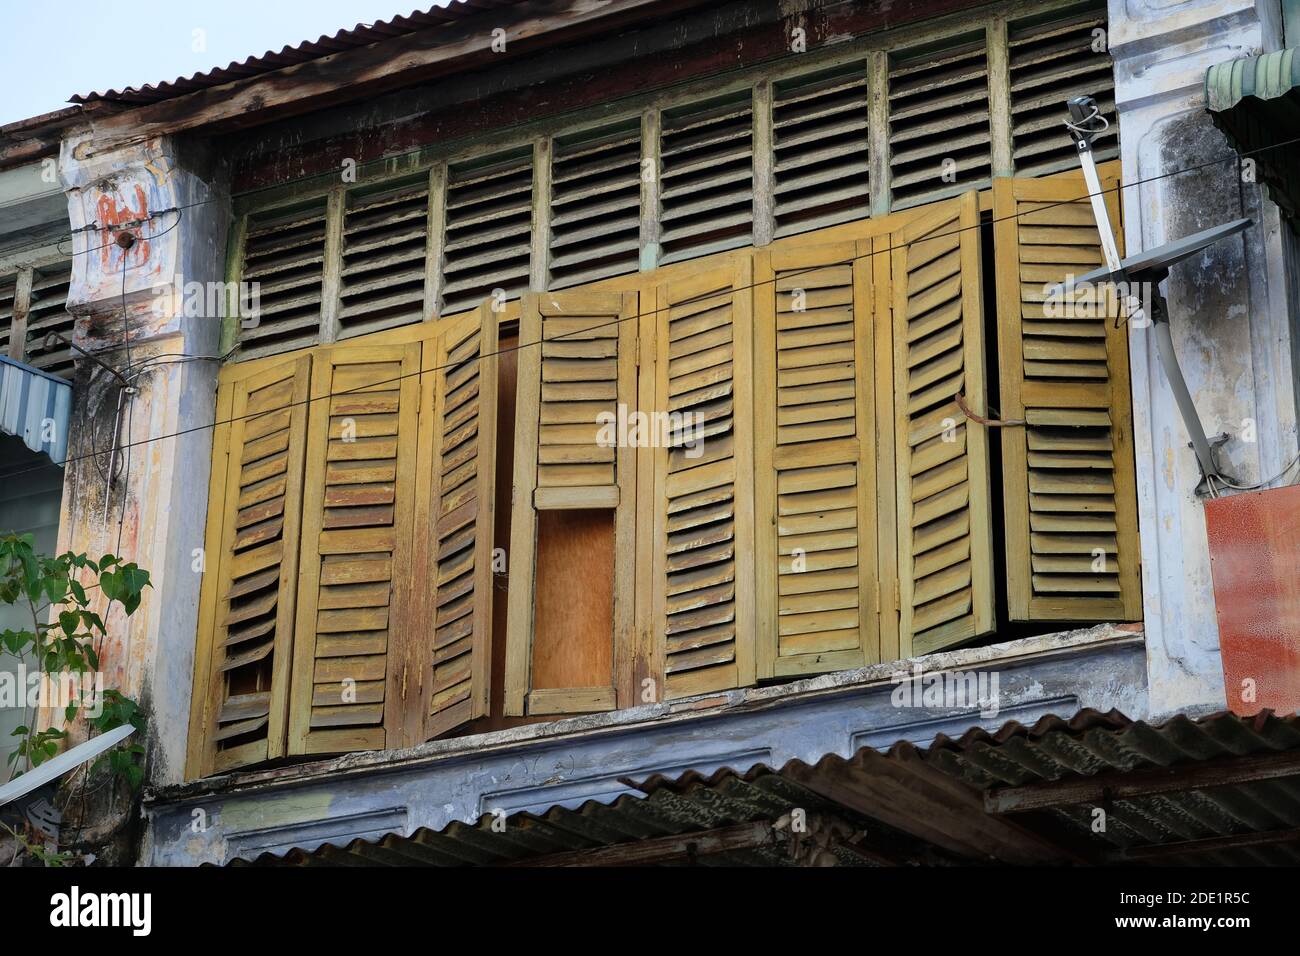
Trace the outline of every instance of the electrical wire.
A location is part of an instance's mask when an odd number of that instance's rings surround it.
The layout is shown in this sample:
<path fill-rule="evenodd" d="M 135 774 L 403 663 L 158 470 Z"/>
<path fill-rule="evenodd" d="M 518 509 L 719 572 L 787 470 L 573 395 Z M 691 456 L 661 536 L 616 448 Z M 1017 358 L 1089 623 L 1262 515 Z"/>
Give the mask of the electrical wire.
<path fill-rule="evenodd" d="M 1291 139 L 1242 151 L 1235 151 L 1225 156 L 1122 184 L 1119 188 L 1133 188 L 1185 173 L 1194 172 L 1227 162 L 1239 162 L 1242 157 L 1247 157 L 1270 150 L 1300 144 L 1300 135 Z M 204 205 L 227 201 L 225 196 L 214 196 L 150 213 L 144 220 L 133 220 L 119 227 L 92 223 L 74 230 L 54 241 L 56 245 L 79 233 L 131 227 L 172 212 L 178 212 Z M 240 199 L 322 178 L 338 176 L 338 170 L 332 169 L 317 173 L 309 174 L 234 194 L 229 199 Z M 395 160 L 422 152 L 427 147 L 416 147 L 404 152 L 387 155 L 358 164 L 358 168 L 370 166 L 386 166 Z M 46 239 L 26 244 L 0 249 L 0 255 L 48 247 L 51 241 Z M 69 258 L 99 250 L 106 246 L 99 246 L 78 252 L 64 253 L 60 248 L 60 253 Z M 1108 128 L 1109 124 L 1097 110 L 1098 116 Z M 1072 126 L 1068 121 L 1064 125 Z"/>
<path fill-rule="evenodd" d="M 1262 489 L 1288 474 L 1300 461 L 1300 453 L 1285 465 L 1282 470 L 1272 477 L 1250 485 L 1240 485 L 1222 476 L 1210 476 L 1211 481 L 1218 481 L 1230 488 L 1241 491 L 1252 491 Z"/>
<path fill-rule="evenodd" d="M 1120 183 L 1095 193 L 1087 193 L 1075 198 L 1057 201 L 1037 206 L 1032 212 L 1037 215 L 1047 209 L 1089 200 L 1095 195 L 1102 195 L 1128 188 L 1133 188 L 1184 173 L 1191 172 L 1232 159 L 1238 154 L 1158 174 L 1132 182 Z M 994 216 L 969 226 L 960 226 L 946 232 L 927 235 L 911 241 L 851 257 L 850 262 L 870 259 L 918 244 L 1021 218 L 1031 211 L 1025 211 L 1000 217 Z M 288 408 L 399 381 L 406 378 L 444 370 L 461 363 L 449 363 L 400 374 L 394 377 L 360 385 L 340 392 L 331 392 L 288 403 L 282 408 Z M 123 444 L 124 448 L 175 438 L 229 424 L 257 416 L 245 415 L 194 426 L 171 433 L 149 437 Z M 641 312 L 555 337 L 562 338 L 571 335 L 578 335 L 667 311 L 668 307 Z M 521 342 L 507 348 L 481 354 L 472 360 L 478 361 L 543 344 L 541 340 L 529 342 Z M 745 291 L 774 282 L 775 278 L 732 288 L 732 292 Z M 786 273 L 782 279 L 818 271 L 824 267 L 818 266 Z M 1269 145 L 1253 152 L 1300 142 L 1300 136 L 1291 140 Z M 66 458 L 57 464 L 63 465 L 76 462 L 90 456 L 82 455 Z M 203 200 L 191 204 L 187 207 L 176 207 L 175 211 L 199 205 L 212 200 Z M 156 236 L 161 236 L 175 227 L 182 219 L 178 215 L 177 222 Z M 38 468 L 26 469 L 33 472 Z"/>

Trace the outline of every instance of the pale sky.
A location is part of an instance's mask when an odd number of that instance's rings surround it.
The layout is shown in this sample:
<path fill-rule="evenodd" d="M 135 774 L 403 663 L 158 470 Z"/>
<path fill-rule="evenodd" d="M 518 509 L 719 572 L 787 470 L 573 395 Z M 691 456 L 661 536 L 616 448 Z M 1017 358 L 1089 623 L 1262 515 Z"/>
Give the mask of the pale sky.
<path fill-rule="evenodd" d="M 448 0 L 0 0 L 0 125 L 59 109 L 72 94 L 169 81 L 324 35 L 433 6 L 445 6 Z"/>

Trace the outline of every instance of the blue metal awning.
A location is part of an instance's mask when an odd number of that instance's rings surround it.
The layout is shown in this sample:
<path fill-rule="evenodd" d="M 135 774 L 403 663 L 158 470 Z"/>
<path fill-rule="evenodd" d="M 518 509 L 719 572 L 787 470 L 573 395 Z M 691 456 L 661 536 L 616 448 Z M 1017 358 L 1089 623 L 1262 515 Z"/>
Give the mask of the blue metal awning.
<path fill-rule="evenodd" d="M 68 442 L 68 422 L 72 399 L 72 385 L 67 381 L 20 362 L 0 356 L 0 432 L 21 438 L 30 450 L 47 454 L 55 464 L 62 465 L 66 461 Z"/>

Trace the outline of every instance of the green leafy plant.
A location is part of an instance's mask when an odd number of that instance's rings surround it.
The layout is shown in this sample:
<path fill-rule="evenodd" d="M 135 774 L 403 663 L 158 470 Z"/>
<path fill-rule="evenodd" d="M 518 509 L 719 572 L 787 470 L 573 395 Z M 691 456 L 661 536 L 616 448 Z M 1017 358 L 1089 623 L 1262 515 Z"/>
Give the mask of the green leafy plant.
<path fill-rule="evenodd" d="M 99 650 L 107 633 L 102 616 L 92 608 L 88 592 L 98 589 L 107 600 L 105 616 L 116 601 L 129 617 L 139 607 L 143 590 L 150 585 L 148 572 L 109 553 L 97 560 L 70 552 L 52 558 L 35 552 L 32 534 L 0 536 L 0 603 L 24 608 L 31 617 L 31 629 L 0 631 L 0 647 L 56 683 L 62 675 L 87 675 L 99 670 Z M 84 714 L 91 731 L 101 733 L 129 724 L 142 732 L 145 718 L 134 700 L 111 688 L 90 700 L 83 692 L 67 702 L 63 714 L 68 725 Z M 26 721 L 12 732 L 19 742 L 7 760 L 13 777 L 55 756 L 68 733 L 57 727 L 36 728 L 37 708 L 25 709 Z M 142 747 L 137 737 L 107 752 L 96 763 L 107 761 L 114 774 L 136 789 L 143 780 Z M 82 583 L 88 576 L 94 583 Z"/>

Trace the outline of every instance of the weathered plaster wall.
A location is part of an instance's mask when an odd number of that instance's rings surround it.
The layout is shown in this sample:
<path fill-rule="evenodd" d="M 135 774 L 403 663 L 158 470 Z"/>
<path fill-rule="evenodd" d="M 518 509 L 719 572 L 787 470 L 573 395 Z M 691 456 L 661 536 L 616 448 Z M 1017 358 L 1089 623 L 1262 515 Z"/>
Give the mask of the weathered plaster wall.
<path fill-rule="evenodd" d="M 1233 151 L 1205 111 L 1203 86 L 1206 70 L 1215 63 L 1276 48 L 1281 40 L 1274 4 L 1244 0 L 1110 0 L 1110 47 L 1116 70 L 1116 97 L 1121 126 L 1126 246 L 1131 254 L 1243 215 L 1257 220 L 1250 232 L 1224 241 L 1174 269 L 1166 285 L 1175 347 L 1207 433 L 1228 432 L 1233 438 L 1222 451 L 1224 467 L 1242 484 L 1275 475 L 1296 452 L 1296 411 L 1293 364 L 1294 332 L 1288 311 L 1280 224 L 1276 209 L 1255 185 L 1239 182 Z M 1152 713 L 1216 709 L 1225 703 L 1202 501 L 1193 493 L 1200 476 L 1149 330 L 1135 329 L 1130 337 L 1149 676 Z"/>
<path fill-rule="evenodd" d="M 101 655 L 106 685 L 136 697 L 150 714 L 146 740 L 151 781 L 176 781 L 182 777 L 201 574 L 195 560 L 203 546 L 217 362 L 178 359 L 216 355 L 221 323 L 175 292 L 189 282 L 212 283 L 222 278 L 229 206 L 218 173 L 202 154 L 183 153 L 175 142 L 160 139 L 109 153 L 93 153 L 88 132 L 65 139 L 59 163 L 73 230 L 74 263 L 68 309 L 79 317 L 74 340 L 132 379 L 137 391 L 123 396 L 121 442 L 132 445 L 119 453 L 107 499 L 105 480 L 120 386 L 113 376 L 88 361 L 80 363 L 70 445 L 72 452 L 65 483 L 60 548 L 99 554 L 110 550 L 150 571 L 154 585 L 130 621 L 116 613 L 106 621 L 111 639 Z M 117 228 L 126 228 L 139 238 L 126 252 L 112 243 Z"/>
<path fill-rule="evenodd" d="M 779 766 L 795 758 L 811 763 L 832 752 L 847 756 L 863 747 L 886 749 L 901 738 L 925 747 L 940 733 L 957 736 L 976 724 L 993 731 L 1012 719 L 1029 726 L 1045 714 L 1072 715 L 1081 708 L 1116 709 L 1137 720 L 1146 715 L 1145 666 L 1140 633 L 1102 626 L 1070 634 L 1026 639 L 997 646 L 943 653 L 921 659 L 928 673 L 958 671 L 997 675 L 997 714 L 969 706 L 895 706 L 893 673 L 911 673 L 909 661 L 826 675 L 776 687 L 750 689 L 424 744 L 409 750 L 351 755 L 301 767 L 247 773 L 164 789 L 147 802 L 148 834 L 141 862 L 154 865 L 196 865 L 349 841 L 473 821 L 486 812 L 544 811 L 555 804 L 575 807 L 592 798 L 606 803 L 631 790 L 619 778 L 643 780 L 658 772 L 675 776 L 691 769 L 706 774 L 720 767 Z"/>

